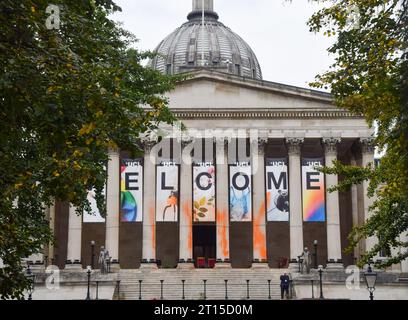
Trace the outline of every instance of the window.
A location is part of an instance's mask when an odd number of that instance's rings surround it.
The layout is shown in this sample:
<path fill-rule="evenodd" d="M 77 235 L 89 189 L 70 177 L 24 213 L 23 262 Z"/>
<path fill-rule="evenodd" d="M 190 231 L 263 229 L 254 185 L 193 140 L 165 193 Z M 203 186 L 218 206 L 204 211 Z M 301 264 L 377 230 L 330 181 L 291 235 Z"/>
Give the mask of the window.
<path fill-rule="evenodd" d="M 241 69 L 239 64 L 236 64 L 235 67 L 235 72 L 237 75 L 241 75 Z"/>
<path fill-rule="evenodd" d="M 171 64 L 167 64 L 166 67 L 166 73 L 167 75 L 171 75 L 172 73 L 172 65 Z"/>

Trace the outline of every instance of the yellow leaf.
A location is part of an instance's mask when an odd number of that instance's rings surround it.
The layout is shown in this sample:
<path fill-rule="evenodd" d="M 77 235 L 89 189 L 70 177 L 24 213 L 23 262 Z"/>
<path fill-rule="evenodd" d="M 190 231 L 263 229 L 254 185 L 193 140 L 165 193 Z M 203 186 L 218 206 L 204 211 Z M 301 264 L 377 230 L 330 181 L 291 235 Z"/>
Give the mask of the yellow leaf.
<path fill-rule="evenodd" d="M 96 126 L 95 123 L 91 123 L 89 124 L 84 124 L 78 133 L 78 136 L 82 136 L 88 134 L 95 129 Z"/>
<path fill-rule="evenodd" d="M 16 183 L 14 187 L 16 188 L 14 189 L 19 189 L 24 185 L 21 183 Z"/>
<path fill-rule="evenodd" d="M 31 11 L 33 14 L 36 10 L 34 6 L 31 6 Z"/>
<path fill-rule="evenodd" d="M 90 145 L 93 141 L 94 140 L 93 137 L 88 138 L 85 142 L 87 144 L 85 145 Z"/>
<path fill-rule="evenodd" d="M 54 177 L 58 177 L 61 175 L 56 171 L 54 171 L 53 174 Z"/>
<path fill-rule="evenodd" d="M 205 205 L 206 199 L 206 197 L 204 197 L 200 199 L 200 206 L 201 206 Z"/>

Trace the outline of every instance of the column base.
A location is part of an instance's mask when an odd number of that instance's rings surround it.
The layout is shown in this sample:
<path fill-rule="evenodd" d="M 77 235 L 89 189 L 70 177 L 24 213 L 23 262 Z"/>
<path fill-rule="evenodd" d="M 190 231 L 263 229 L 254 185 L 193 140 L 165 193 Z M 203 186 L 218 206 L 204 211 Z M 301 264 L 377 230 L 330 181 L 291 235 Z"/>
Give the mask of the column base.
<path fill-rule="evenodd" d="M 68 260 L 65 265 L 65 269 L 68 270 L 78 270 L 78 271 L 83 269 L 82 266 L 81 262 L 79 260 L 75 260 L 75 262 L 73 263 L 69 260 Z"/>
<path fill-rule="evenodd" d="M 216 262 L 214 268 L 219 269 L 231 269 L 232 267 L 231 268 L 231 263 L 229 262 Z"/>
<path fill-rule="evenodd" d="M 142 262 L 140 265 L 139 269 L 148 270 L 157 270 L 158 268 L 157 263 L 155 262 Z"/>
<path fill-rule="evenodd" d="M 120 271 L 120 266 L 119 261 L 113 261 L 115 262 L 111 262 L 110 267 L 110 272 L 112 273 L 116 273 Z"/>
<path fill-rule="evenodd" d="M 338 260 L 335 262 L 332 260 L 327 262 L 326 269 L 328 271 L 342 271 L 344 270 L 344 266 L 342 262 Z"/>
<path fill-rule="evenodd" d="M 34 272 L 40 273 L 45 271 L 45 265 L 44 263 L 40 263 L 36 262 L 35 264 L 30 265 L 31 270 Z"/>
<path fill-rule="evenodd" d="M 195 269 L 195 267 L 194 263 L 190 262 L 179 262 L 177 266 L 177 269 L 190 270 Z"/>
<path fill-rule="evenodd" d="M 260 261 L 253 261 L 251 267 L 251 269 L 269 269 L 269 265 L 268 262 L 262 260 Z"/>
<path fill-rule="evenodd" d="M 302 273 L 299 270 L 299 263 L 296 261 L 292 261 L 294 260 L 290 261 L 288 269 L 289 269 L 290 273 Z"/>

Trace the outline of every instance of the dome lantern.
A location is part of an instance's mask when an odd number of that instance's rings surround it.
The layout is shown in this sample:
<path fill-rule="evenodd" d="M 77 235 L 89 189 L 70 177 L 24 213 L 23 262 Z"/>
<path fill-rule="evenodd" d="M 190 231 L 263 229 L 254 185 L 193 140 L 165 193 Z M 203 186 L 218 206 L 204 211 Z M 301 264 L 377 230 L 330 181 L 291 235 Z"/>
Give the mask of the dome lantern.
<path fill-rule="evenodd" d="M 192 10 L 187 17 L 188 21 L 178 28 L 161 42 L 155 50 L 158 54 L 150 63 L 151 67 L 166 74 L 174 74 L 192 71 L 196 69 L 208 69 L 250 78 L 258 79 L 262 79 L 262 74 L 260 66 L 255 54 L 247 43 L 238 35 L 219 21 L 219 16 L 214 10 L 214 0 L 192 0 Z M 203 17 L 203 4 L 204 6 L 204 20 Z"/>

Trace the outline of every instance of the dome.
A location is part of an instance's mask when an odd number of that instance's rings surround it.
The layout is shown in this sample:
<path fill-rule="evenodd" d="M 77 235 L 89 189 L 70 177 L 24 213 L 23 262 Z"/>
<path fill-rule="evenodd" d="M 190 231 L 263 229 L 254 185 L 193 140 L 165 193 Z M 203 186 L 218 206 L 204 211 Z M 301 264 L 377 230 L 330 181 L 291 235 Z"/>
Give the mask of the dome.
<path fill-rule="evenodd" d="M 223 24 L 218 21 L 219 16 L 213 9 L 213 0 L 193 0 L 193 10 L 187 16 L 188 21 L 178 28 L 161 42 L 155 50 L 159 54 L 151 62 L 151 67 L 167 74 L 174 74 L 191 71 L 200 68 L 205 68 L 256 79 L 262 79 L 262 72 L 258 61 L 254 53 L 247 43 L 239 36 Z M 204 28 L 203 25 L 203 14 L 202 5 L 204 2 Z"/>

